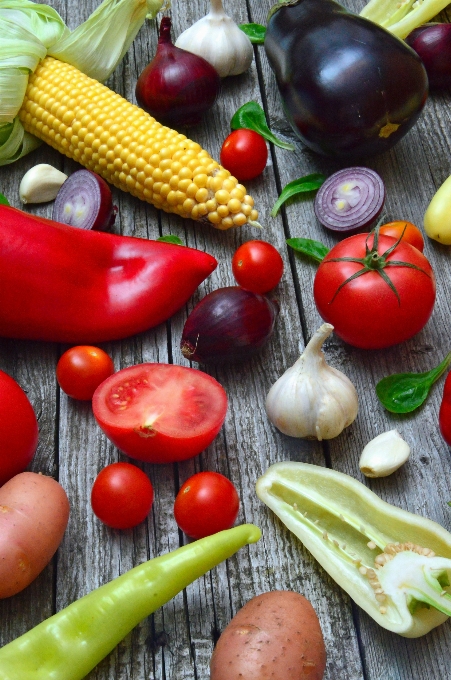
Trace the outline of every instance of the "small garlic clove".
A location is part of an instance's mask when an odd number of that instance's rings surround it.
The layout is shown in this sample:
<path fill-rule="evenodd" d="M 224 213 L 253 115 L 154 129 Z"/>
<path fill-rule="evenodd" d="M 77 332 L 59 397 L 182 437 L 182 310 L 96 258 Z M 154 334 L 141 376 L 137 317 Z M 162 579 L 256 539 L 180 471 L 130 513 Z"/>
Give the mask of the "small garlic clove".
<path fill-rule="evenodd" d="M 48 164 L 38 164 L 26 172 L 21 181 L 19 189 L 20 200 L 25 204 L 30 203 L 44 203 L 55 199 L 60 188 L 67 178 L 67 175 Z"/>
<path fill-rule="evenodd" d="M 362 452 L 359 463 L 359 468 L 364 475 L 371 478 L 384 477 L 389 475 L 395 471 L 400 467 L 408 460 L 410 453 L 410 447 L 400 435 L 397 430 L 390 430 L 377 436 L 365 446 Z"/>

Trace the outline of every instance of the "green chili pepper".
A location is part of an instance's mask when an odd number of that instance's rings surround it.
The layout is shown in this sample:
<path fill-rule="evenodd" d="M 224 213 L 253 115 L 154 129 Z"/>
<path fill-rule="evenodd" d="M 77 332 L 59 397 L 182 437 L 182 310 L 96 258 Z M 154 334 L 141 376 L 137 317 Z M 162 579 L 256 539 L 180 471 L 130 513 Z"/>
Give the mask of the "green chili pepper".
<path fill-rule="evenodd" d="M 246 544 L 256 542 L 260 537 L 260 530 L 252 524 L 245 524 L 196 541 L 138 566 L 80 599 L 15 640 L 0 649 L 0 680 L 81 680 L 143 619 L 155 611 L 193 581 L 233 554 Z"/>
<path fill-rule="evenodd" d="M 384 502 L 364 485 L 348 475 L 322 467 L 303 463 L 286 462 L 273 465 L 257 482 L 257 495 L 302 542 L 334 580 L 349 594 L 352 599 L 383 627 L 406 637 L 419 637 L 445 621 L 451 614 L 451 590 L 448 585 L 451 574 L 451 534 L 435 522 L 408 512 Z"/>

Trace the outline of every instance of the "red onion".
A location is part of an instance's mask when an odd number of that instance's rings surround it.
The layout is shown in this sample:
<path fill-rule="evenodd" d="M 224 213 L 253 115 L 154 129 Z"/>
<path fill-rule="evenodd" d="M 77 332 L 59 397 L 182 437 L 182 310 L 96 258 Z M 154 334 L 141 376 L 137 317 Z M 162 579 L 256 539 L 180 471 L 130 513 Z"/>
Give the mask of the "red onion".
<path fill-rule="evenodd" d="M 184 358 L 201 363 L 218 363 L 238 361 L 250 358 L 260 350 L 272 334 L 279 309 L 278 303 L 263 295 L 256 294 L 236 286 L 217 289 L 202 299 L 193 310 L 186 321 L 182 334 L 181 347 Z"/>
<path fill-rule="evenodd" d="M 160 26 L 160 35 L 155 57 L 140 74 L 136 87 L 136 98 L 140 106 L 163 124 L 172 127 L 179 125 L 190 125 L 199 123 L 203 114 L 214 104 L 219 92 L 221 79 L 215 68 L 203 58 L 175 46 L 170 38 L 171 22 L 170 17 L 163 17 Z"/>
<path fill-rule="evenodd" d="M 58 191 L 53 208 L 52 219 L 65 224 L 86 229 L 102 230 L 111 228 L 114 223 L 118 207 L 113 206 L 111 190 L 105 180 L 93 172 L 86 169 L 82 169 L 71 174 Z"/>
<path fill-rule="evenodd" d="M 433 23 L 426 24 L 415 29 L 409 34 L 405 40 L 407 44 L 415 50 L 423 62 L 428 76 L 430 89 L 445 89 L 451 86 L 451 24 L 447 23 Z"/>
<path fill-rule="evenodd" d="M 385 198 L 385 190 L 383 181 L 377 173 L 370 169 L 363 167 L 353 167 L 341 170 L 330 176 L 319 189 L 315 198 L 314 209 L 318 220 L 326 228 L 347 234 L 351 234 L 368 227 L 381 213 Z"/>

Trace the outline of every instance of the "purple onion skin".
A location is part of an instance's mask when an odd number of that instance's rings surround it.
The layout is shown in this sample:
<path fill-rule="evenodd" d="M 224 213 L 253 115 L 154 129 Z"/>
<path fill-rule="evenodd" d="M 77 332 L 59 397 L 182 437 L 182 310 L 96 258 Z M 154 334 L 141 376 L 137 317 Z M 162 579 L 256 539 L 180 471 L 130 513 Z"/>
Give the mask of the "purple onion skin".
<path fill-rule="evenodd" d="M 184 357 L 189 360 L 204 364 L 233 363 L 251 358 L 263 347 L 272 335 L 279 310 L 278 303 L 263 295 L 253 293 L 236 286 L 217 289 L 209 294 L 198 303 L 189 316 L 184 327 L 180 346 Z"/>
<path fill-rule="evenodd" d="M 264 46 L 271 66 L 275 74 L 285 113 L 294 131 L 306 145 L 316 152 L 336 159 L 357 160 L 384 152 L 393 147 L 416 122 L 427 99 L 428 83 L 425 69 L 417 54 L 403 42 L 376 24 L 346 10 L 332 0 L 302 0 L 276 7 L 268 22 Z"/>
<path fill-rule="evenodd" d="M 451 24 L 445 23 L 431 23 L 419 27 L 415 29 L 409 34 L 405 40 L 408 45 L 417 53 L 422 60 L 427 72 L 431 91 L 437 91 L 450 88 L 451 84 Z"/>
<path fill-rule="evenodd" d="M 52 217 L 54 221 L 73 226 L 81 226 L 81 228 L 105 231 L 113 228 L 117 212 L 117 207 L 113 205 L 113 199 L 111 189 L 104 179 L 92 171 L 85 169 L 80 169 L 70 175 L 61 187 L 57 195 L 53 206 Z M 72 199 L 76 201 L 81 192 L 83 192 L 86 208 L 88 215 L 83 225 L 74 224 L 72 219 L 65 212 L 65 204 Z"/>
<path fill-rule="evenodd" d="M 138 78 L 135 93 L 138 104 L 158 121 L 168 127 L 188 126 L 198 124 L 205 112 L 213 106 L 220 91 L 221 79 L 215 68 L 203 58 L 175 46 L 171 40 L 171 21 L 169 17 L 163 17 L 160 26 L 160 35 L 154 59 L 147 65 Z"/>

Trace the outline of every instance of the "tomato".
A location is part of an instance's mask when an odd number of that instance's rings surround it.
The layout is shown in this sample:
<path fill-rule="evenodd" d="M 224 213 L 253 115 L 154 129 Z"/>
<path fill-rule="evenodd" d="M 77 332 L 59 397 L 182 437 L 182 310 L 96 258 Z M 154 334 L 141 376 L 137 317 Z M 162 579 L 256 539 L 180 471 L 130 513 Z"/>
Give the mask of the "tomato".
<path fill-rule="evenodd" d="M 97 517 L 105 524 L 116 529 L 128 529 L 140 524 L 150 512 L 154 497 L 153 487 L 147 475 L 136 466 L 125 462 L 111 464 L 102 469 L 94 481 L 91 494 L 91 506 Z"/>
<path fill-rule="evenodd" d="M 130 457 L 155 463 L 166 463 L 188 459 L 198 454 L 210 444 L 219 432 L 227 412 L 227 396 L 221 385 L 213 378 L 199 370 L 168 364 L 147 363 L 123 369 L 110 377 L 99 386 L 93 396 L 93 412 L 98 423 L 109 439 L 122 451 Z"/>
<path fill-rule="evenodd" d="M 449 373 L 445 381 L 442 399 L 439 412 L 439 426 L 441 434 L 446 443 L 451 447 L 451 373 Z"/>
<path fill-rule="evenodd" d="M 101 383 L 114 372 L 114 365 L 112 360 L 108 354 L 99 348 L 91 346 L 82 345 L 73 347 L 66 351 L 59 359 L 56 370 L 56 374 L 58 382 L 62 390 L 71 397 L 78 400 L 91 400 L 95 390 Z"/>
<path fill-rule="evenodd" d="M 424 247 L 424 239 L 421 230 L 412 223 L 403 220 L 386 223 L 379 228 L 379 233 L 384 235 L 394 237 L 397 241 L 402 235 L 402 238 L 423 253 Z"/>
<path fill-rule="evenodd" d="M 407 242 L 401 241 L 391 253 L 383 254 L 396 243 L 394 238 L 380 235 L 377 251 L 374 247 L 374 236 L 362 233 L 345 239 L 334 246 L 320 263 L 314 281 L 314 297 L 319 313 L 325 321 L 333 325 L 337 335 L 353 346 L 368 349 L 384 348 L 407 340 L 422 329 L 431 315 L 435 300 L 435 278 L 430 264 L 423 254 Z M 337 258 L 355 258 L 360 261 L 332 261 Z M 391 260 L 417 266 L 390 265 Z M 355 278 L 349 279 L 358 272 L 364 272 Z M 360 260 L 366 264 L 367 270 Z"/>
<path fill-rule="evenodd" d="M 34 410 L 26 394 L 15 380 L 4 372 L 0 370 L 0 486 L 17 474 L 24 471 L 32 460 L 38 444 L 38 424 Z"/>
<path fill-rule="evenodd" d="M 182 486 L 175 500 L 174 507 L 174 515 L 179 528 L 191 538 L 198 539 L 232 527 L 237 517 L 239 509 L 239 497 L 236 489 L 230 480 L 221 474 L 214 472 L 201 472 L 190 477 Z"/>
<path fill-rule="evenodd" d="M 268 156 L 268 150 L 266 142 L 264 138 L 253 130 L 245 129 L 234 130 L 225 140 L 220 151 L 220 159 L 221 165 L 240 181 L 246 181 L 254 178 L 261 174 L 266 167 Z"/>
<path fill-rule="evenodd" d="M 273 289 L 279 283 L 283 273 L 283 260 L 276 248 L 269 243 L 258 240 L 253 240 L 245 243 L 238 248 L 232 259 L 232 270 L 237 283 L 243 288 L 251 292 L 263 294 Z"/>

